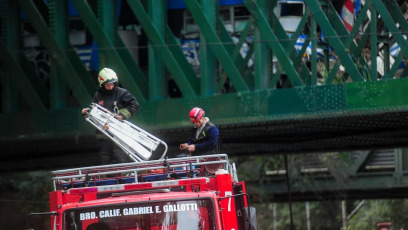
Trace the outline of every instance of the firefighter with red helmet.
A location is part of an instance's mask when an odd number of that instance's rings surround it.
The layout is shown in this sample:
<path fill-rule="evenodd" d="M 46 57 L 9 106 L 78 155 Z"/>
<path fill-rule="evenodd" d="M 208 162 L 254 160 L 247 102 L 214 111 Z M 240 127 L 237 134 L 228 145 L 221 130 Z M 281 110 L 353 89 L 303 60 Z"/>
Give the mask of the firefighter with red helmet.
<path fill-rule="evenodd" d="M 180 144 L 180 150 L 187 150 L 190 154 L 195 155 L 200 155 L 215 154 L 219 153 L 221 142 L 219 135 L 219 130 L 214 124 L 210 122 L 208 117 L 205 117 L 205 112 L 202 108 L 196 107 L 190 111 L 189 116 L 190 120 L 194 125 L 192 133 L 187 143 Z"/>
<path fill-rule="evenodd" d="M 103 68 L 99 73 L 98 77 L 99 87 L 98 91 L 94 95 L 92 102 L 96 103 L 117 115 L 116 118 L 121 121 L 129 119 L 131 116 L 137 112 L 140 106 L 135 97 L 129 92 L 125 89 L 118 86 L 118 78 L 116 73 L 112 69 L 108 68 Z M 100 141 L 100 151 L 101 159 L 103 164 L 118 163 L 123 163 L 128 161 L 127 156 L 120 148 L 109 139 L 105 138 Z M 82 115 L 85 115 L 89 110 L 87 107 L 82 110 Z"/>

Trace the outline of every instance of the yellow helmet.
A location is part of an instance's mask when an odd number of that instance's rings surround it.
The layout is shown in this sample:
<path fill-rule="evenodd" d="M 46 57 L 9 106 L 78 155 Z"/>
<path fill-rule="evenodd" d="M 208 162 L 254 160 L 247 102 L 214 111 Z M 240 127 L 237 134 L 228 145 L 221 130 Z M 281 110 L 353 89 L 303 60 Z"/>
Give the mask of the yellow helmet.
<path fill-rule="evenodd" d="M 99 85 L 101 88 L 103 84 L 108 83 L 116 83 L 118 80 L 117 75 L 112 69 L 108 68 L 104 68 L 99 72 L 98 79 Z"/>

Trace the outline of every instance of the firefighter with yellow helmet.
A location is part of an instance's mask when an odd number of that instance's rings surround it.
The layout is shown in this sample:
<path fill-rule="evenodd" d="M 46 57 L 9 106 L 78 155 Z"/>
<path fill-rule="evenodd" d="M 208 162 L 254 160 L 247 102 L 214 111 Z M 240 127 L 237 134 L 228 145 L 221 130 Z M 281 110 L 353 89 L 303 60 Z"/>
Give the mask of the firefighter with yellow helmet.
<path fill-rule="evenodd" d="M 138 111 L 139 105 L 135 97 L 131 94 L 125 89 L 118 86 L 118 78 L 116 73 L 112 69 L 108 68 L 103 68 L 99 73 L 98 77 L 99 87 L 98 91 L 96 92 L 92 101 L 94 103 L 96 103 L 114 113 L 117 114 L 117 118 L 120 120 L 124 120 L 129 119 L 132 115 Z M 82 110 L 83 116 L 87 111 L 87 107 Z"/>
<path fill-rule="evenodd" d="M 137 112 L 140 106 L 135 97 L 129 92 L 125 89 L 118 86 L 118 78 L 116 73 L 112 69 L 108 68 L 103 68 L 99 73 L 98 77 L 99 87 L 93 98 L 92 102 L 96 103 L 110 111 L 116 114 L 116 118 L 121 121 L 129 119 L 131 116 Z M 115 148 L 117 147 L 113 142 L 108 139 L 101 140 L 101 153 L 102 163 L 106 164 L 109 163 L 123 163 L 127 157 L 125 153 L 117 154 L 112 154 L 115 150 L 120 151 L 120 148 Z M 82 110 L 82 115 L 85 115 L 89 110 L 87 107 Z"/>

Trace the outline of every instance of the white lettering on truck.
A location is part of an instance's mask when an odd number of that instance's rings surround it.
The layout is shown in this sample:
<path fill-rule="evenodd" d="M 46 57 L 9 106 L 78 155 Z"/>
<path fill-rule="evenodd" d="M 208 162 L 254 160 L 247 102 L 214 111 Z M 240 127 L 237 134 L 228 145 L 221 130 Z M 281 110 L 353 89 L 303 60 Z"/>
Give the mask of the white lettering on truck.
<path fill-rule="evenodd" d="M 186 204 L 168 205 L 164 205 L 163 207 L 163 211 L 166 212 L 172 212 L 185 211 L 194 210 L 198 210 L 196 202 L 191 204 Z"/>
<path fill-rule="evenodd" d="M 153 213 L 152 207 L 150 206 L 146 206 L 148 207 L 129 208 L 125 208 L 123 209 L 123 213 L 125 216 L 130 215 L 134 215 L 149 214 Z"/>
<path fill-rule="evenodd" d="M 103 210 L 99 211 L 99 218 L 96 214 L 96 212 L 85 212 L 79 214 L 81 221 L 100 218 L 104 218 L 115 217 L 125 215 L 123 216 L 138 215 L 149 214 L 165 212 L 178 212 L 194 210 L 198 210 L 198 206 L 197 203 L 189 203 L 185 204 L 183 203 L 181 204 L 177 204 L 158 206 L 153 207 L 153 206 L 138 207 L 118 209 L 111 209 Z"/>
<path fill-rule="evenodd" d="M 121 216 L 120 209 L 115 209 L 113 210 L 101 210 L 99 213 L 99 217 L 102 218 L 113 217 L 117 216 Z"/>
<path fill-rule="evenodd" d="M 96 213 L 94 212 L 88 212 L 84 213 L 80 213 L 80 219 L 81 221 L 84 220 L 96 219 L 97 217 L 96 218 Z"/>

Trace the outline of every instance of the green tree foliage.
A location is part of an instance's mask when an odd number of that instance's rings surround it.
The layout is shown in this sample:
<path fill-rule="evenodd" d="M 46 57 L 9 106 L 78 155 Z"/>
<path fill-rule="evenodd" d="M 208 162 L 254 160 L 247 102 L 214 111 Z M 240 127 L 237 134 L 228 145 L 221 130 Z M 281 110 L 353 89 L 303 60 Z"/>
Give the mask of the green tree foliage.
<path fill-rule="evenodd" d="M 392 199 L 390 200 L 366 200 L 364 204 L 349 221 L 347 230 L 362 229 L 360 230 L 378 229 L 377 224 L 380 223 L 391 222 L 391 230 L 408 229 L 408 200 L 404 199 Z"/>
<path fill-rule="evenodd" d="M 340 202 L 309 202 L 310 220 L 311 229 L 316 230 L 337 230 L 341 229 L 342 223 Z M 272 230 L 275 228 L 281 230 L 291 229 L 290 213 L 289 204 L 287 203 L 266 203 L 262 204 L 255 204 L 257 211 L 258 229 L 267 230 Z M 307 230 L 306 202 L 292 202 L 292 208 L 293 230 Z"/>
<path fill-rule="evenodd" d="M 2 215 L 0 215 L 0 229 L 26 229 L 26 216 L 32 212 L 49 212 L 48 195 L 50 191 L 52 191 L 51 175 L 47 172 L 41 171 L 34 171 L 32 172 L 10 173 L 3 173 L 0 177 L 0 211 Z M 38 229 L 49 229 L 50 227 L 49 216 L 31 216 L 29 219 L 31 228 Z"/>

